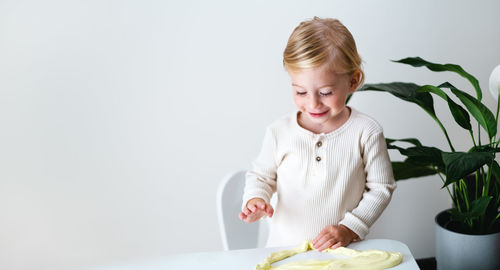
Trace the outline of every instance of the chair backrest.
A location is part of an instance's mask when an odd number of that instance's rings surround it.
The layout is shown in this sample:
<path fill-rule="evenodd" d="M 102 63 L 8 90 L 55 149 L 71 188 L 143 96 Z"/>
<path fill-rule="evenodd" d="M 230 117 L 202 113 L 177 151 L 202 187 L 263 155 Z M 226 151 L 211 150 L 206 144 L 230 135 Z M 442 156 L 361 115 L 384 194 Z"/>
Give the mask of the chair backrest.
<path fill-rule="evenodd" d="M 246 171 L 240 170 L 226 176 L 219 185 L 217 195 L 217 212 L 219 223 L 221 236 L 224 250 L 256 248 L 258 246 L 259 238 L 259 222 L 251 223 L 244 222 L 238 218 L 238 215 L 241 211 L 242 199 L 245 183 L 245 177 Z"/>

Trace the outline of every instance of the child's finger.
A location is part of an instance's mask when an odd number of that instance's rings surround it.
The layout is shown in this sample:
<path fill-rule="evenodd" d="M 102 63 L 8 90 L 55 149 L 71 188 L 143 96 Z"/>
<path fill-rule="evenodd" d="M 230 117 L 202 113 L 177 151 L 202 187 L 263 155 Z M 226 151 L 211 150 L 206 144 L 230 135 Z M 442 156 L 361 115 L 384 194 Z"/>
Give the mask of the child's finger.
<path fill-rule="evenodd" d="M 266 206 L 266 203 L 262 201 L 261 202 L 260 200 L 256 202 L 255 205 L 257 207 L 260 209 L 265 210 Z"/>
<path fill-rule="evenodd" d="M 317 235 L 315 239 L 313 239 L 313 246 L 316 248 L 317 245 L 321 238 L 322 239 L 326 233 L 326 228 L 324 229 Z"/>
<path fill-rule="evenodd" d="M 254 215 L 252 214 L 246 215 L 242 213 L 241 218 L 241 220 L 247 223 L 250 223 L 254 221 L 253 218 L 254 220 Z"/>
<path fill-rule="evenodd" d="M 318 245 L 320 240 L 323 238 L 323 234 L 321 232 L 313 241 L 313 247 L 317 249 L 320 246 Z"/>
<path fill-rule="evenodd" d="M 337 242 L 337 243 L 330 247 L 331 250 L 332 248 L 332 250 L 342 246 L 342 243 L 341 242 Z"/>
<path fill-rule="evenodd" d="M 335 239 L 326 237 L 322 237 L 317 243 L 315 247 L 317 250 L 322 251 L 333 246 L 338 242 Z"/>
<path fill-rule="evenodd" d="M 257 208 L 255 204 L 250 204 L 247 206 L 247 210 L 248 208 L 251 212 L 255 212 Z"/>
<path fill-rule="evenodd" d="M 268 217 L 272 217 L 274 212 L 274 211 L 273 207 L 269 204 L 267 204 L 266 207 L 265 211 Z"/>
<path fill-rule="evenodd" d="M 254 222 L 258 220 L 262 217 L 262 214 L 256 213 L 254 212 L 249 215 L 248 215 L 244 221 L 248 223 L 250 223 Z"/>
<path fill-rule="evenodd" d="M 332 234 L 331 230 L 335 230 L 335 228 L 330 226 L 326 226 L 320 233 L 313 242 L 313 246 L 317 249 L 321 251 L 332 246 L 338 242 L 338 241 L 337 237 L 333 234 Z"/>
<path fill-rule="evenodd" d="M 250 223 L 255 221 L 255 214 L 252 213 L 248 214 L 248 215 L 242 212 L 242 213 L 239 214 L 239 218 L 243 221 L 247 223 Z"/>

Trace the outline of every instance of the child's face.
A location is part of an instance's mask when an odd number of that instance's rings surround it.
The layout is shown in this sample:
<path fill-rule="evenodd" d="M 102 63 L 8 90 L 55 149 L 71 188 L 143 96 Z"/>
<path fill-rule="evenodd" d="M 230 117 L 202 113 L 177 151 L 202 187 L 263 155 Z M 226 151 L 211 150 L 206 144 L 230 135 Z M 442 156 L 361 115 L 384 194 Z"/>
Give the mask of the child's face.
<path fill-rule="evenodd" d="M 301 120 L 310 124 L 321 125 L 328 125 L 333 124 L 337 121 L 344 111 L 346 107 L 345 103 L 349 94 L 355 91 L 358 83 L 359 73 L 349 74 L 340 74 L 332 72 L 326 65 L 317 68 L 301 70 L 297 72 L 289 72 L 291 80 L 294 99 L 296 105 L 301 112 Z"/>

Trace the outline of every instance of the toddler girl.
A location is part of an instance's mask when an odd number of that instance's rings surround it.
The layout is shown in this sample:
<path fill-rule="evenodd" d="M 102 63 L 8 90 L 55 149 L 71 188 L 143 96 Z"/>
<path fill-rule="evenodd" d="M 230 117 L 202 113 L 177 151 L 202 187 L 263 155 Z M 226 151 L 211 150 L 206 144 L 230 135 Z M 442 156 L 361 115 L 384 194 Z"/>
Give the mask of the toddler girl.
<path fill-rule="evenodd" d="M 364 77 L 354 39 L 348 29 L 336 19 L 315 18 L 299 24 L 292 33 L 285 48 L 283 62 L 291 80 L 293 96 L 298 111 L 281 118 L 268 126 L 260 153 L 254 162 L 251 170 L 247 172 L 242 211 L 238 217 L 246 222 L 254 222 L 265 216 L 272 217 L 267 246 L 282 246 L 295 245 L 307 239 L 313 239 L 313 246 L 321 251 L 327 248 L 336 248 L 364 238 L 372 225 L 386 207 L 396 186 L 394 180 L 382 128 L 375 120 L 351 107 L 345 105 L 347 97 L 362 85 Z M 277 191 L 276 211 L 270 204 L 270 198 Z"/>

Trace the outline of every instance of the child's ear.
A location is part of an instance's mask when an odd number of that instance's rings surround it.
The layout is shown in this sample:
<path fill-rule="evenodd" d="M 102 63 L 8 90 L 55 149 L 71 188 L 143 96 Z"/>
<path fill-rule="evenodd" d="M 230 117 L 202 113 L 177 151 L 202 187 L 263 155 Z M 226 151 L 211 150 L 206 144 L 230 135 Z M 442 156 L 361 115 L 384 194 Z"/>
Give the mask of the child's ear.
<path fill-rule="evenodd" d="M 349 89 L 352 94 L 358 87 L 361 79 L 361 72 L 358 70 L 356 70 L 356 72 L 355 70 L 351 76 L 350 83 L 350 89 Z"/>

